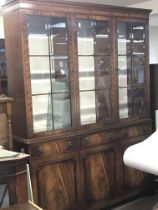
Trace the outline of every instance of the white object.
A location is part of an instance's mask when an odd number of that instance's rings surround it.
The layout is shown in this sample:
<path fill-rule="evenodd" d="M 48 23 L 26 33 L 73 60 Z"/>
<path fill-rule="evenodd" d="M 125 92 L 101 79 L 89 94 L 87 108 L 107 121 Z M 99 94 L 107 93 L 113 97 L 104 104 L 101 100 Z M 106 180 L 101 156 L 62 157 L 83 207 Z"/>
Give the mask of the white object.
<path fill-rule="evenodd" d="M 0 159 L 3 158 L 9 158 L 15 156 L 16 156 L 20 153 L 16 152 L 7 150 L 0 148 Z"/>
<path fill-rule="evenodd" d="M 158 130 L 157 130 L 150 136 L 145 140 L 142 142 L 129 147 L 125 152 L 123 158 L 124 163 L 128 166 L 142 171 L 156 175 L 158 175 Z"/>
<path fill-rule="evenodd" d="M 158 110 L 155 110 L 155 125 L 157 131 L 158 129 Z"/>
<path fill-rule="evenodd" d="M 33 197 L 32 185 L 30 175 L 30 171 L 29 166 L 30 165 L 26 164 L 27 170 L 27 179 L 28 193 L 28 200 L 32 202 L 34 202 Z"/>

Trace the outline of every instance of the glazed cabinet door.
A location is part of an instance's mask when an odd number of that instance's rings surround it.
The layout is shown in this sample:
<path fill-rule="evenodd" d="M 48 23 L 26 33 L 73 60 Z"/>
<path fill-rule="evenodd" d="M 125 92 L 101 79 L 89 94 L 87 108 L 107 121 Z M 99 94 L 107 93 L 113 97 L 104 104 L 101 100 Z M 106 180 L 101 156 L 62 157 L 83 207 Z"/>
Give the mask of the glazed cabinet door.
<path fill-rule="evenodd" d="M 30 84 L 31 87 L 30 94 L 32 101 L 32 107 L 29 109 L 32 110 L 32 120 L 30 117 L 30 121 L 32 125 L 32 132 L 35 133 L 50 131 L 68 128 L 71 128 L 72 124 L 72 114 L 71 112 L 73 104 L 71 100 L 72 96 L 72 91 L 70 75 L 72 76 L 70 70 L 70 54 L 71 42 L 69 34 L 71 29 L 71 24 L 69 20 L 70 17 L 63 14 L 61 15 L 57 14 L 53 16 L 35 15 L 35 13 L 33 14 L 26 15 L 28 40 L 28 46 L 29 68 L 30 75 L 31 79 Z M 28 108 L 30 104 L 28 101 Z"/>
<path fill-rule="evenodd" d="M 94 124 L 100 122 L 107 122 L 111 121 L 112 117 L 112 105 L 111 101 L 112 89 L 111 81 L 112 77 L 112 40 L 112 22 L 110 18 L 100 17 L 91 18 L 86 16 L 81 16 L 79 15 L 75 17 L 77 42 L 76 50 L 77 58 L 78 81 L 79 114 L 80 123 L 81 127 L 83 125 Z"/>
<path fill-rule="evenodd" d="M 116 165 L 116 148 L 112 146 L 108 147 L 108 148 L 105 146 L 101 146 L 101 147 L 90 149 L 81 153 L 81 162 L 83 169 L 83 192 L 85 205 L 88 209 L 91 206 L 99 207 L 103 207 L 105 205 L 104 201 L 110 201 L 113 197 L 117 190 L 116 178 L 117 174 Z"/>
<path fill-rule="evenodd" d="M 119 119 L 126 119 L 131 118 L 138 119 L 147 117 L 148 113 L 148 89 L 147 91 L 149 79 L 148 70 L 148 62 L 147 58 L 148 54 L 148 45 L 146 44 L 148 39 L 148 35 L 147 31 L 146 22 L 142 21 L 142 22 L 135 21 L 129 20 L 131 21 L 121 19 L 117 23 L 117 50 L 118 58 L 117 62 L 118 76 L 118 90 L 119 112 Z"/>

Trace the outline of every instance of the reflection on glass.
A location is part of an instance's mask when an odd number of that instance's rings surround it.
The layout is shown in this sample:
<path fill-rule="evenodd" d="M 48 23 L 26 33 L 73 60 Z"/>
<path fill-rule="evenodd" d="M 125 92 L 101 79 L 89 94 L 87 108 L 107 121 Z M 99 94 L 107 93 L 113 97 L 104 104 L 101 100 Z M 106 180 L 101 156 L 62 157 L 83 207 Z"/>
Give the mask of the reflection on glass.
<path fill-rule="evenodd" d="M 130 106 L 129 108 L 130 100 L 130 91 L 132 90 L 125 88 L 119 88 L 119 114 L 120 118 L 128 118 L 131 112 L 130 111 Z"/>
<path fill-rule="evenodd" d="M 96 122 L 96 115 L 98 115 L 97 120 L 109 120 L 111 114 L 110 112 L 109 103 L 111 103 L 110 91 L 109 89 L 111 85 L 110 81 L 111 79 L 110 75 L 111 73 L 111 30 L 111 26 L 109 21 L 85 20 L 77 20 L 77 32 L 78 54 L 78 62 L 79 80 L 80 102 L 80 118 L 81 124 L 87 124 Z M 101 94 L 103 95 L 101 100 Z"/>
<path fill-rule="evenodd" d="M 95 55 L 109 55 L 111 53 L 110 36 L 110 27 L 109 22 L 103 21 L 96 21 L 95 24 L 95 45 L 94 47 Z"/>
<path fill-rule="evenodd" d="M 96 89 L 105 89 L 110 88 L 110 78 L 111 66 L 110 57 L 108 56 L 95 56 L 95 64 L 96 80 Z"/>
<path fill-rule="evenodd" d="M 145 74 L 144 76 L 145 72 L 144 74 L 145 70 L 145 56 L 138 55 L 134 55 L 136 56 L 133 56 L 133 80 L 134 84 L 143 84 L 144 82 L 144 78 Z"/>
<path fill-rule="evenodd" d="M 134 84 L 143 84 L 144 82 L 144 67 L 143 69 L 139 68 L 141 69 L 134 68 L 133 71 L 133 80 Z"/>
<path fill-rule="evenodd" d="M 30 66 L 31 78 L 32 94 L 50 93 L 51 92 L 50 79 L 49 59 L 48 57 L 47 57 L 30 57 Z"/>
<path fill-rule="evenodd" d="M 132 25 L 133 39 L 133 44 L 132 46 L 133 50 L 133 54 L 144 54 L 145 52 L 145 28 L 144 24 L 143 24 L 136 23 Z"/>
<path fill-rule="evenodd" d="M 139 43 L 136 41 L 134 41 L 132 47 L 133 45 L 133 53 L 131 54 L 136 55 L 144 55 L 145 53 L 145 42 L 144 41 L 142 42 L 139 41 Z"/>
<path fill-rule="evenodd" d="M 38 16 L 28 15 L 28 39 L 29 51 L 29 55 L 47 55 L 49 54 L 48 39 L 48 17 L 42 16 Z"/>
<path fill-rule="evenodd" d="M 94 53 L 94 36 L 93 31 L 94 21 L 90 20 L 78 20 L 77 23 L 77 34 L 78 50 L 78 55 L 93 55 Z"/>
<path fill-rule="evenodd" d="M 53 94 L 53 111 L 54 129 L 65 128 L 67 128 L 71 126 L 71 120 L 70 103 L 70 95 L 68 94 Z"/>
<path fill-rule="evenodd" d="M 97 120 L 102 121 L 107 121 L 111 119 L 111 105 L 110 94 L 110 90 L 105 90 L 107 91 L 101 90 L 100 91 L 96 91 L 96 98 L 97 110 L 96 108 L 97 112 Z"/>
<path fill-rule="evenodd" d="M 131 24 L 125 23 L 121 22 L 123 23 L 119 23 L 118 26 L 118 55 L 125 55 L 131 52 L 131 39 L 130 41 L 131 35 Z"/>
<path fill-rule="evenodd" d="M 138 117 L 139 115 L 139 117 L 144 115 L 145 108 L 144 104 L 144 100 L 142 99 L 135 99 L 133 105 L 133 113 L 134 117 Z"/>
<path fill-rule="evenodd" d="M 134 88 L 133 90 L 133 94 L 134 98 L 143 98 L 144 96 L 144 88 L 139 88 L 141 87 L 137 88 Z"/>
<path fill-rule="evenodd" d="M 140 40 L 144 40 L 145 38 L 145 25 L 141 23 L 133 23 L 132 26 L 133 35 L 133 39 L 139 41 Z"/>
<path fill-rule="evenodd" d="M 94 123 L 96 122 L 96 118 L 95 101 L 95 92 L 93 91 L 87 91 L 85 92 L 80 92 L 80 121 L 81 125 L 90 123 Z"/>
<path fill-rule="evenodd" d="M 35 96 L 32 96 L 32 100 L 33 118 L 33 128 L 34 132 L 37 132 L 51 130 L 53 129 L 52 118 L 52 110 L 51 95 L 39 95 Z"/>
<path fill-rule="evenodd" d="M 94 53 L 94 38 L 84 37 L 78 37 L 78 55 L 93 55 Z"/>
<path fill-rule="evenodd" d="M 118 68 L 119 72 L 118 70 L 119 82 L 119 87 L 127 87 L 130 83 L 131 85 L 131 60 L 130 56 L 118 56 Z"/>
<path fill-rule="evenodd" d="M 121 118 L 126 118 L 131 116 L 133 117 L 142 116 L 145 108 L 142 108 L 144 103 L 144 89 L 143 84 L 144 86 L 145 72 L 145 25 L 141 23 L 132 23 L 122 22 L 118 24 L 118 67 L 119 91 L 119 106 L 120 110 L 119 113 Z M 132 86 L 132 92 L 127 88 Z M 139 106 L 140 104 L 140 110 Z"/>
<path fill-rule="evenodd" d="M 66 20 L 67 19 L 63 18 L 52 17 L 50 23 L 50 33 L 51 31 L 50 39 L 51 43 L 50 44 L 50 48 L 51 52 L 50 53 L 54 55 L 66 55 L 68 54 L 67 47 L 68 43 L 67 26 Z"/>
<path fill-rule="evenodd" d="M 110 43 L 110 26 L 108 21 L 104 21 L 86 20 L 78 20 L 77 23 L 78 49 L 78 55 L 109 55 L 111 51 L 110 50 L 111 46 Z"/>
<path fill-rule="evenodd" d="M 27 23 L 28 35 L 29 49 L 30 65 L 30 69 L 32 92 L 32 102 L 33 122 L 33 126 L 34 132 L 40 132 L 44 131 L 70 127 L 71 126 L 70 97 L 70 85 L 69 76 L 70 76 L 68 52 L 68 41 L 67 22 L 67 18 L 59 17 L 28 15 L 27 17 L 28 25 Z"/>
<path fill-rule="evenodd" d="M 57 92 L 68 92 L 69 90 L 69 74 L 68 61 L 68 57 L 61 56 L 59 57 L 51 57 L 51 66 L 52 82 L 52 90 L 54 93 Z"/>
<path fill-rule="evenodd" d="M 80 90 L 90 90 L 95 88 L 94 71 L 94 57 L 90 56 L 83 56 L 78 58 L 79 66 L 79 84 Z"/>

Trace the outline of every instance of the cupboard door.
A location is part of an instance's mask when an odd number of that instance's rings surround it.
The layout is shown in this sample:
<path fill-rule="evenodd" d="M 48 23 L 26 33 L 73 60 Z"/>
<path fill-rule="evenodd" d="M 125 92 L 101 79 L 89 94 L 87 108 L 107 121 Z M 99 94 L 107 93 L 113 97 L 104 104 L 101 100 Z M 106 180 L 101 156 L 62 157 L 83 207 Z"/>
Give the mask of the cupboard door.
<path fill-rule="evenodd" d="M 124 190 L 130 190 L 139 189 L 137 188 L 141 189 L 141 187 L 148 187 L 149 183 L 149 175 L 143 172 L 133 168 L 125 166 L 123 162 L 123 160 L 122 159 L 123 169 L 123 186 Z M 137 142 L 127 143 L 124 145 L 123 145 L 122 149 L 123 153 L 122 151 L 122 158 L 124 153 L 124 152 L 128 147 L 133 145 L 134 144 L 139 143 L 138 140 Z"/>
<path fill-rule="evenodd" d="M 74 210 L 77 206 L 77 186 L 76 175 L 77 165 L 76 163 L 72 158 L 68 159 L 43 165 L 40 169 L 38 173 L 39 194 L 39 198 L 40 204 L 43 208 L 43 209 L 50 210 Z"/>
<path fill-rule="evenodd" d="M 146 23 L 118 21 L 118 26 L 117 34 L 118 42 L 117 40 L 118 46 L 118 76 L 119 98 L 119 119 L 134 118 L 141 118 L 145 117 L 146 113 L 145 108 L 146 99 L 145 92 L 145 81 L 146 61 L 146 56 L 147 50 L 145 45 L 147 36 L 145 24 Z"/>
<path fill-rule="evenodd" d="M 103 150 L 99 150 L 99 151 L 95 150 L 90 152 L 84 152 L 86 153 L 81 155 L 85 158 L 83 160 L 84 181 L 84 185 L 85 203 L 89 206 L 101 201 L 110 199 L 113 195 L 116 190 L 116 167 L 115 163 L 116 159 L 115 156 L 115 152 L 112 148 L 109 149 Z"/>
<path fill-rule="evenodd" d="M 112 25 L 109 19 L 105 20 L 101 20 L 89 19 L 85 17 L 85 19 L 81 18 L 76 19 L 77 41 L 78 70 L 79 78 L 79 83 L 80 115 L 80 125 L 90 124 L 100 122 L 107 122 L 111 121 L 111 80 L 112 46 L 111 40 L 112 34 Z"/>
<path fill-rule="evenodd" d="M 38 16 L 40 15 L 28 15 L 27 18 L 28 44 L 28 48 L 30 67 L 32 103 L 33 123 L 33 132 L 35 133 L 39 132 L 59 129 L 70 128 L 71 126 L 71 101 L 70 80 L 69 49 L 70 41 L 68 35 L 68 22 L 66 17 Z"/>

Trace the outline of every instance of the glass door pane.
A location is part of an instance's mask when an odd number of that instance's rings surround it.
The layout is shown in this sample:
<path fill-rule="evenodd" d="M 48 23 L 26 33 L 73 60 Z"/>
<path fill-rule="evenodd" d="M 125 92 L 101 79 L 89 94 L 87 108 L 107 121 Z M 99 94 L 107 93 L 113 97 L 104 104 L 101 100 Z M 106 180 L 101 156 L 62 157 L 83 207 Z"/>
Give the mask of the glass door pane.
<path fill-rule="evenodd" d="M 131 114 L 131 88 L 132 70 L 131 61 L 132 63 L 131 54 L 132 49 L 131 34 L 131 24 L 129 23 L 123 23 L 123 22 L 118 24 L 118 75 L 119 95 L 119 116 L 121 119 L 126 118 L 128 118 Z"/>
<path fill-rule="evenodd" d="M 52 101 L 50 93 L 49 95 L 40 95 L 32 96 L 32 100 L 33 118 L 33 128 L 35 132 L 45 131 L 47 130 L 51 130 L 53 129 L 52 114 Z"/>
<path fill-rule="evenodd" d="M 84 124 L 95 123 L 98 121 L 107 121 L 111 120 L 111 108 L 110 110 L 111 102 L 111 57 L 111 26 L 109 21 L 86 20 L 80 19 L 82 20 L 77 20 L 77 33 L 78 55 L 78 66 L 79 76 L 80 114 L 80 121 L 81 125 Z M 101 94 L 103 99 L 101 101 Z"/>
<path fill-rule="evenodd" d="M 28 15 L 27 18 L 28 22 L 27 27 L 28 25 L 28 39 L 29 51 L 29 55 L 47 55 L 49 54 L 48 37 L 49 30 L 48 29 L 48 24 L 49 18 L 44 16 L 38 16 Z"/>
<path fill-rule="evenodd" d="M 30 69 L 31 78 L 32 96 L 33 123 L 33 128 L 34 132 L 37 132 L 71 127 L 71 115 L 70 78 L 69 80 L 70 75 L 69 64 L 68 41 L 67 22 L 66 18 L 60 17 L 52 17 L 40 16 L 28 15 L 28 37 L 29 47 Z"/>
<path fill-rule="evenodd" d="M 51 76 L 52 92 L 53 114 L 54 129 L 67 128 L 71 127 L 71 115 L 70 86 L 70 75 L 68 51 L 68 39 L 67 24 L 67 20 L 64 18 L 51 17 L 50 20 L 50 50 L 51 58 L 50 56 L 51 70 Z"/>
<path fill-rule="evenodd" d="M 145 70 L 145 27 L 143 23 L 133 23 L 119 22 L 118 25 L 118 71 L 119 93 L 119 117 L 122 119 L 132 117 L 142 117 L 144 114 L 144 96 L 145 98 L 144 92 Z"/>

